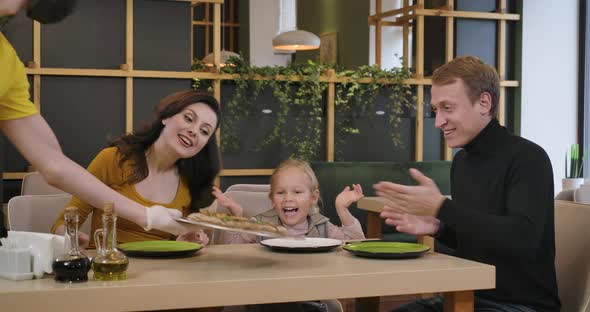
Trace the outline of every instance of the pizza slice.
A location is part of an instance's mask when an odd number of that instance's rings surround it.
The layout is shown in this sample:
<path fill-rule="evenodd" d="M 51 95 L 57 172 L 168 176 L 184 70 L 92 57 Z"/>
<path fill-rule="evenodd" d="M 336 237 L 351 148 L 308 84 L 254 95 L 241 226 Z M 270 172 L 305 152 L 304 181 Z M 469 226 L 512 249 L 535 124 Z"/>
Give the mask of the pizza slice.
<path fill-rule="evenodd" d="M 260 232 L 268 232 L 282 235 L 286 235 L 287 231 L 285 227 L 279 225 L 275 225 L 267 222 L 258 221 L 242 217 L 235 216 L 224 213 L 219 213 L 215 212 L 211 213 L 207 212 L 203 212 L 199 213 L 193 213 L 188 216 L 188 220 L 198 221 L 231 228 L 255 231 Z"/>

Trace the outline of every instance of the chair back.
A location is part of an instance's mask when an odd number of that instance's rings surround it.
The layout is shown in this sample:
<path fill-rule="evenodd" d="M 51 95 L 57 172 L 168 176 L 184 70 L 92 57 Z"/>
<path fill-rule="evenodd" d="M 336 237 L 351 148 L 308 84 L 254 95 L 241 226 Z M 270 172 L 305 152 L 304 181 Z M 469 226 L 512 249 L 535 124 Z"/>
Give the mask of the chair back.
<path fill-rule="evenodd" d="M 240 191 L 259 192 L 264 192 L 269 193 L 270 191 L 270 184 L 236 184 L 229 186 L 226 190 L 226 192 L 235 191 Z"/>
<path fill-rule="evenodd" d="M 225 191 L 225 195 L 239 204 L 243 207 L 243 216 L 247 218 L 253 217 L 272 208 L 272 204 L 268 196 L 268 191 Z M 211 240 L 213 244 L 219 244 L 223 242 L 224 231 L 214 230 L 212 234 Z M 229 213 L 228 208 L 219 204 L 214 211 L 224 213 Z"/>
<path fill-rule="evenodd" d="M 57 218 L 61 212 L 66 206 L 72 197 L 70 194 L 62 193 L 64 194 L 44 195 L 26 195 L 16 196 L 10 199 L 8 203 L 8 226 L 10 230 L 46 233 L 50 233 L 51 228 Z M 90 223 L 88 219 L 79 229 L 88 234 L 90 230 Z"/>
<path fill-rule="evenodd" d="M 54 187 L 47 183 L 47 182 L 39 172 L 28 172 L 23 178 L 21 188 L 21 195 L 43 195 L 58 194 L 62 194 L 67 193 L 59 189 Z"/>
<path fill-rule="evenodd" d="M 585 187 L 581 187 L 576 189 L 573 194 L 574 201 L 579 203 L 590 204 L 590 187 L 586 186 Z"/>
<path fill-rule="evenodd" d="M 558 193 L 555 198 L 555 200 L 572 201 L 574 201 L 574 189 L 566 189 L 568 190 L 563 190 Z"/>
<path fill-rule="evenodd" d="M 560 299 L 562 304 L 562 311 L 583 312 L 590 312 L 590 260 L 590 237 L 587 233 L 587 226 L 590 221 L 590 205 L 581 204 L 567 201 L 555 200 L 555 209 L 556 272 Z"/>

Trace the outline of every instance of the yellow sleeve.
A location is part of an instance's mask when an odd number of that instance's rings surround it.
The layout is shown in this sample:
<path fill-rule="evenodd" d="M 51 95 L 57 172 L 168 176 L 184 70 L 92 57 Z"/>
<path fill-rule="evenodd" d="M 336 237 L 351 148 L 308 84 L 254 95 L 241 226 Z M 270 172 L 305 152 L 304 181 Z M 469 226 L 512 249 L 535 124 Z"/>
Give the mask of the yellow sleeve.
<path fill-rule="evenodd" d="M 38 112 L 36 106 L 30 101 L 29 86 L 24 66 L 17 56 L 16 52 L 4 36 L 0 32 L 0 73 L 2 73 L 0 76 L 0 120 L 12 120 L 30 116 Z"/>
<path fill-rule="evenodd" d="M 93 160 L 86 170 L 93 175 L 99 180 L 110 187 L 120 182 L 123 177 L 115 174 L 115 172 L 121 172 L 118 170 L 113 170 L 118 164 L 117 148 L 113 147 L 108 147 L 110 148 L 103 149 Z M 79 225 L 82 225 L 87 218 L 93 211 L 96 208 L 74 196 L 66 207 L 77 207 L 79 212 Z M 60 226 L 64 224 L 64 218 L 65 208 L 60 214 L 51 229 L 52 234 Z"/>

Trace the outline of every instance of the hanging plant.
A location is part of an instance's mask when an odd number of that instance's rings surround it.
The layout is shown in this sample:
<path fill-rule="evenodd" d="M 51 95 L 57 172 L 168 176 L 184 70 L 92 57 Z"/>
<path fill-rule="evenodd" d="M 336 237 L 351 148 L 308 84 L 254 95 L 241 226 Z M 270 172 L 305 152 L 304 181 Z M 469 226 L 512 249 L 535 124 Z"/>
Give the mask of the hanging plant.
<path fill-rule="evenodd" d="M 269 87 L 278 106 L 274 126 L 256 148 L 259 150 L 276 142 L 292 151 L 290 156 L 310 160 L 316 159 L 322 147 L 322 134 L 324 114 L 324 103 L 323 96 L 329 83 L 319 81 L 332 66 L 319 64 L 312 61 L 284 66 L 264 67 L 253 67 L 242 55 L 228 59 L 227 66 L 221 68 L 221 73 L 234 74 L 235 90 L 231 99 L 224 104 L 224 112 L 221 127 L 221 147 L 224 152 L 235 152 L 240 148 L 236 125 L 238 120 L 248 116 L 254 111 L 256 100 L 263 90 Z M 388 107 L 390 111 L 388 122 L 395 129 L 400 123 L 402 114 L 406 108 L 412 107 L 412 94 L 410 86 L 403 82 L 410 77 L 409 71 L 401 69 L 382 70 L 374 66 L 362 66 L 355 70 L 343 70 L 336 73 L 337 77 L 348 78 L 346 83 L 339 84 L 335 101 L 336 109 L 344 118 L 336 118 L 336 131 L 346 134 L 358 133 L 359 129 L 353 126 L 353 120 L 375 109 L 375 97 L 386 89 L 390 93 Z M 391 136 L 392 142 L 397 146 L 402 143 L 398 131 L 392 131 Z M 369 83 L 359 83 L 362 78 L 370 78 Z M 291 122 L 287 116 L 296 116 Z M 301 77 L 301 81 L 294 81 L 296 77 Z M 388 83 L 383 83 L 381 79 L 386 79 Z M 293 129 L 290 133 L 287 129 Z"/>
<path fill-rule="evenodd" d="M 204 79 L 192 78 L 192 89 L 195 90 L 200 90 L 208 92 L 213 92 L 212 81 L 213 80 L 208 79 Z M 202 60 L 194 58 L 193 62 L 191 67 L 192 71 L 201 72 L 208 70 L 209 67 Z"/>
<path fill-rule="evenodd" d="M 374 118 L 374 114 L 368 112 L 376 111 L 376 97 L 382 93 L 389 93 L 388 99 L 385 109 L 389 111 L 388 123 L 391 129 L 396 129 L 401 124 L 402 116 L 405 110 L 413 109 L 413 103 L 415 103 L 415 98 L 413 95 L 411 86 L 405 83 L 405 80 L 410 78 L 410 74 L 409 70 L 401 68 L 393 68 L 389 70 L 385 70 L 381 69 L 376 66 L 365 66 L 360 67 L 356 70 L 347 70 L 336 73 L 338 77 L 350 79 L 340 85 L 336 93 L 335 104 L 335 108 L 339 115 L 335 122 L 335 130 L 340 134 L 338 144 L 344 144 L 343 140 L 347 134 L 354 134 L 359 133 L 359 129 L 355 127 L 353 121 L 362 116 L 367 116 Z M 390 131 L 389 135 L 394 146 L 402 146 L 402 142 L 399 131 Z M 369 78 L 368 82 L 360 83 L 363 78 Z M 387 80 L 387 84 L 382 82 Z M 341 153 L 337 149 L 336 153 Z"/>

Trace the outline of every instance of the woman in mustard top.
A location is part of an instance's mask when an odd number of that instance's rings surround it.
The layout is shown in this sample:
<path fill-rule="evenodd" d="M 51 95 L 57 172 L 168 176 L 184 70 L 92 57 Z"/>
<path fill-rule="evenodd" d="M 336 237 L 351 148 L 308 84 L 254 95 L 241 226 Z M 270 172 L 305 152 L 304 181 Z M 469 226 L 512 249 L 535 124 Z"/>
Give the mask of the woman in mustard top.
<path fill-rule="evenodd" d="M 197 203 L 200 195 L 210 190 L 214 179 L 220 169 L 220 163 L 215 135 L 220 117 L 219 103 L 210 95 L 190 90 L 171 94 L 161 100 L 155 109 L 156 117 L 154 121 L 136 133 L 125 135 L 111 143 L 111 147 L 102 150 L 91 163 L 87 170 L 101 181 L 123 195 L 145 206 L 167 207 L 171 215 L 181 216 L 198 210 Z M 172 239 L 172 234 L 156 230 L 147 230 L 132 222 L 123 218 L 119 218 L 117 232 L 118 241 L 122 243 L 143 240 Z M 92 213 L 91 232 L 101 227 L 101 210 L 74 196 L 68 205 L 80 208 L 80 224 Z M 201 230 L 180 235 L 178 239 L 189 240 L 207 244 L 208 240 L 206 235 Z M 64 232 L 63 211 L 52 228 L 52 232 L 59 234 Z M 88 243 L 88 235 L 84 233 L 80 236 L 81 243 Z"/>
<path fill-rule="evenodd" d="M 116 214 L 143 227 L 160 230 L 177 235 L 187 232 L 189 228 L 175 221 L 167 209 L 159 205 L 151 206 L 144 206 L 107 187 L 92 175 L 63 154 L 56 136 L 29 98 L 29 85 L 23 64 L 19 59 L 14 49 L 1 32 L 0 35 L 0 130 L 15 146 L 24 158 L 30 162 L 43 176 L 49 184 L 81 198 L 87 202 L 99 206 L 107 202 L 113 202 Z M 0 28 L 13 16 L 26 6 L 28 16 L 42 23 L 56 23 L 72 12 L 75 0 L 42 1 L 12 0 L 0 0 Z M 0 237 L 6 236 L 1 209 L 0 211 Z"/>

